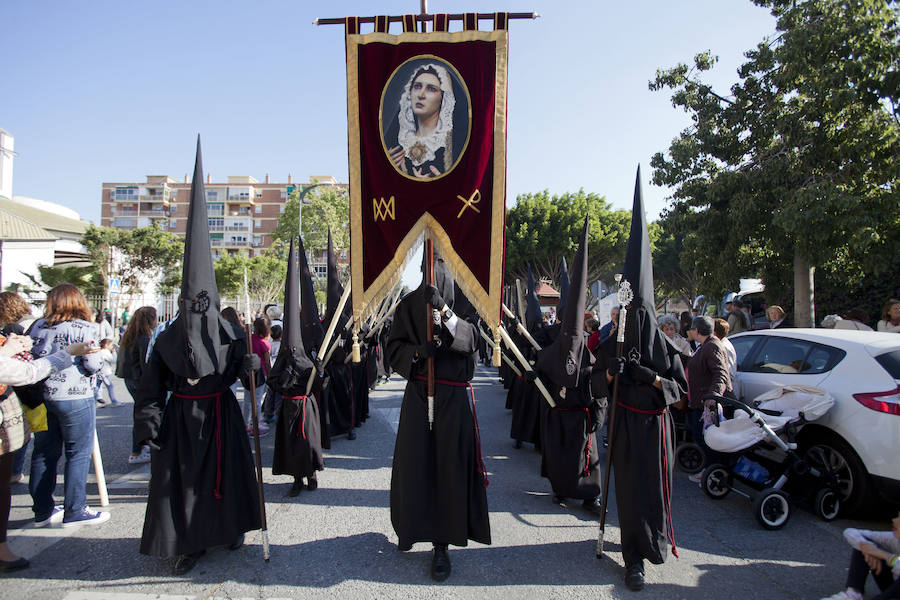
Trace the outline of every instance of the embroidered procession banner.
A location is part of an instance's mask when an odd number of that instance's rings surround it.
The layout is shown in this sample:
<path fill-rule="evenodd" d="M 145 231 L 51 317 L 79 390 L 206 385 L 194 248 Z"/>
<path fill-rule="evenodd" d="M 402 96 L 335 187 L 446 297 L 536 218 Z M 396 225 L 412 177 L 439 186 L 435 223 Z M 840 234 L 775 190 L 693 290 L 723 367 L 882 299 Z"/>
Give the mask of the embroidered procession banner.
<path fill-rule="evenodd" d="M 400 278 L 405 263 L 427 233 L 438 246 L 447 267 L 481 316 L 493 326 L 499 322 L 504 250 L 506 168 L 506 82 L 508 41 L 505 18 L 498 16 L 498 30 L 476 31 L 472 21 L 466 31 L 422 33 L 408 32 L 391 36 L 376 20 L 376 33 L 360 35 L 355 18 L 346 19 L 352 294 L 354 318 L 361 322 Z"/>

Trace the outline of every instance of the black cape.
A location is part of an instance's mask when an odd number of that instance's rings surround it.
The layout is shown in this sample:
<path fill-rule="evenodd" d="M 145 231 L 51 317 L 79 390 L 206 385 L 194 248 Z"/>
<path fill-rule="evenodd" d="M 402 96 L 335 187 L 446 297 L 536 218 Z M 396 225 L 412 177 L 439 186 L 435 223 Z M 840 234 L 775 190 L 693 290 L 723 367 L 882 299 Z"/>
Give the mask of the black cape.
<path fill-rule="evenodd" d="M 577 387 L 561 387 L 555 384 L 539 370 L 539 374 L 546 383 L 557 407 L 552 409 L 546 401 L 542 402 L 541 446 L 542 452 L 541 475 L 550 481 L 554 494 L 561 497 L 587 500 L 595 498 L 601 494 L 601 472 L 596 431 L 604 423 L 607 407 L 607 388 L 605 380 L 605 371 L 593 371 L 593 358 L 588 351 L 582 354 L 582 370 L 586 376 L 580 379 Z"/>
<path fill-rule="evenodd" d="M 486 544 L 491 542 L 484 472 L 468 390 L 464 387 L 435 383 L 434 429 L 429 431 L 427 416 L 427 386 L 425 381 L 426 361 L 414 361 L 415 349 L 426 341 L 424 286 L 402 299 L 395 313 L 387 349 L 393 368 L 408 380 L 403 399 L 394 455 L 391 485 L 391 520 L 402 549 L 417 541 L 464 546 L 471 540 Z M 435 378 L 464 385 L 474 374 L 475 329 L 470 323 L 459 318 L 454 338 L 441 326 L 439 335 L 444 343 L 435 354 Z"/>
<path fill-rule="evenodd" d="M 180 335 L 170 327 L 161 333 L 144 370 L 134 408 L 134 438 L 137 443 L 148 440 L 153 444 L 149 493 L 140 547 L 140 553 L 160 557 L 169 557 L 196 552 L 213 546 L 231 544 L 241 534 L 261 527 L 255 467 L 242 414 L 230 386 L 237 378 L 246 349 L 245 337 L 237 328 L 221 333 L 220 339 L 235 339 L 222 351 L 224 370 L 201 378 L 193 385 L 170 369 L 162 354 L 167 337 Z M 167 402 L 168 391 L 174 392 Z"/>

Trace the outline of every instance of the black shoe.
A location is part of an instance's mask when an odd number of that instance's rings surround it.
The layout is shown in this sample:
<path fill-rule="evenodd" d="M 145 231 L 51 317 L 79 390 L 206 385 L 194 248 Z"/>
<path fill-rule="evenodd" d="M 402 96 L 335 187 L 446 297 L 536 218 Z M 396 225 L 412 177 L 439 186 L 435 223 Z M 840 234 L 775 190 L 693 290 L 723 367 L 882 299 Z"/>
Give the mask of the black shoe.
<path fill-rule="evenodd" d="M 446 545 L 434 545 L 431 569 L 431 577 L 436 581 L 444 581 L 449 577 L 451 570 L 451 565 Z"/>
<path fill-rule="evenodd" d="M 299 495 L 302 489 L 302 479 L 296 477 L 287 495 L 289 497 L 295 497 Z"/>
<path fill-rule="evenodd" d="M 552 502 L 557 505 L 561 504 L 565 502 L 565 498 L 561 496 L 554 494 L 552 497 Z"/>
<path fill-rule="evenodd" d="M 245 538 L 245 534 L 241 533 L 235 540 L 234 542 L 227 546 L 228 550 L 233 551 L 240 549 L 244 544 Z"/>
<path fill-rule="evenodd" d="M 515 440 L 514 445 L 514 449 L 519 449 L 522 447 L 522 443 L 521 440 Z"/>
<path fill-rule="evenodd" d="M 397 546 L 399 551 L 402 552 L 406 552 L 412 549 L 412 544 L 413 543 L 400 541 L 398 539 L 398 543 Z"/>
<path fill-rule="evenodd" d="M 592 499 L 584 500 L 582 505 L 584 509 L 596 515 L 601 515 L 602 506 L 600 498 L 597 497 Z"/>
<path fill-rule="evenodd" d="M 639 591 L 643 589 L 644 585 L 644 572 L 642 563 L 637 563 L 626 568 L 625 581 L 626 587 L 633 591 Z"/>
<path fill-rule="evenodd" d="M 184 575 L 193 569 L 200 557 L 201 557 L 205 554 L 205 550 L 201 550 L 201 551 L 189 554 L 181 555 L 176 560 L 173 571 L 175 575 Z"/>
<path fill-rule="evenodd" d="M 317 478 L 315 474 L 308 476 L 308 482 L 307 486 L 310 491 L 313 491 L 317 489 L 318 485 Z"/>
<path fill-rule="evenodd" d="M 357 435 L 354 430 L 350 430 L 347 434 L 347 439 L 352 441 L 356 439 Z"/>
<path fill-rule="evenodd" d="M 0 560 L 0 572 L 6 573 L 21 570 L 29 567 L 30 563 L 27 559 L 20 557 L 11 561 L 6 561 Z"/>

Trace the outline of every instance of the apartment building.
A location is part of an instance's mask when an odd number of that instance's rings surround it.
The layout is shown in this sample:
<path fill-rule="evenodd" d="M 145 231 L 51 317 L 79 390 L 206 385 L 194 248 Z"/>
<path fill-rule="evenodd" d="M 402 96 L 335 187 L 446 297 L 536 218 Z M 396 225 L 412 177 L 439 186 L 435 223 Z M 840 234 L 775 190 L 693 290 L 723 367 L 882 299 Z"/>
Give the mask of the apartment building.
<path fill-rule="evenodd" d="M 205 186 L 210 235 L 214 259 L 226 254 L 242 253 L 251 256 L 259 255 L 272 244 L 271 236 L 283 211 L 287 200 L 293 191 L 312 184 L 328 184 L 347 189 L 347 184 L 340 184 L 332 176 L 313 176 L 308 183 L 294 184 L 289 174 L 287 183 L 272 183 L 267 175 L 262 183 L 250 176 L 228 176 L 225 183 L 213 182 L 208 174 Z M 183 235 L 186 228 L 190 189 L 190 183 L 186 175 L 182 183 L 169 176 L 148 175 L 143 183 L 102 183 L 101 224 L 109 227 L 132 229 L 147 226 L 156 221 L 164 230 Z"/>

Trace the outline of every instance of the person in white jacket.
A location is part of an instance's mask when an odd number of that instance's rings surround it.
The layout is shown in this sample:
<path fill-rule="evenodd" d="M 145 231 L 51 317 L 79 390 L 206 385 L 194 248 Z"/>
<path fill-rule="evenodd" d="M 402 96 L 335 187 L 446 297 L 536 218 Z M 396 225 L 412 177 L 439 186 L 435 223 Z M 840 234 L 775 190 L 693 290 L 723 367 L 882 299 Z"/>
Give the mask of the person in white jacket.
<path fill-rule="evenodd" d="M 887 600 L 900 597 L 900 512 L 892 521 L 892 531 L 876 531 L 848 528 L 843 531 L 844 539 L 853 547 L 845 590 L 822 600 L 863 600 L 866 579 L 870 573 L 881 591 L 871 600 Z"/>
<path fill-rule="evenodd" d="M 41 358 L 31 361 L 20 360 L 12 357 L 31 350 L 33 342 L 30 337 L 11 334 L 0 346 L 0 386 L 21 386 L 31 384 L 43 379 L 52 373 L 70 367 L 73 363 L 73 356 L 80 356 L 96 350 L 83 343 L 76 343 Z M 0 454 L 0 572 L 6 573 L 29 567 L 29 561 L 14 554 L 8 547 L 6 536 L 11 500 L 9 483 L 14 461 L 14 454 L 3 450 Z M 14 436 L 26 440 L 30 435 L 17 398 L 12 395 L 1 403 L 3 432 L 0 438 L 6 440 Z"/>

